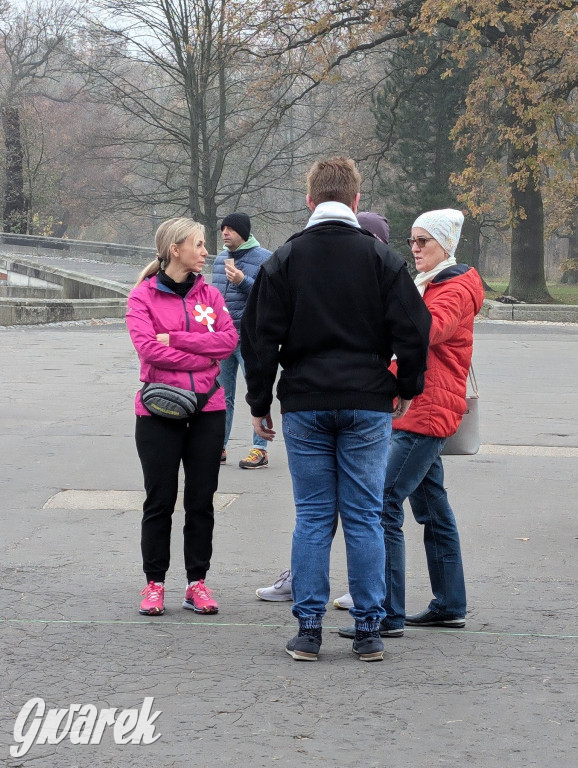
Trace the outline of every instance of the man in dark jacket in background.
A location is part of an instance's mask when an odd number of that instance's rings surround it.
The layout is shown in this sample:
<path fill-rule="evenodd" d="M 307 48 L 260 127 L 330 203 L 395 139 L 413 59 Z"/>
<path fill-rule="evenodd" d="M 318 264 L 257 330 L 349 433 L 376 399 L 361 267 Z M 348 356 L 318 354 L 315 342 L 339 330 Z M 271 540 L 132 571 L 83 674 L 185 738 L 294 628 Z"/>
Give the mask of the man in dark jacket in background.
<path fill-rule="evenodd" d="M 224 298 L 238 333 L 245 306 L 261 264 L 271 256 L 271 252 L 263 248 L 251 233 L 251 222 L 247 213 L 235 212 L 225 217 L 221 224 L 222 237 L 225 248 L 215 259 L 212 281 Z M 232 355 L 221 363 L 221 369 L 219 380 L 225 391 L 226 403 L 226 428 L 221 463 L 226 463 L 226 449 L 233 422 L 237 375 L 239 366 L 245 375 L 243 360 L 239 343 Z M 238 463 L 242 469 L 256 469 L 268 466 L 267 442 L 261 437 L 253 432 L 253 445 L 248 455 Z"/>
<path fill-rule="evenodd" d="M 389 244 L 390 229 L 387 218 L 380 214 L 375 212 L 357 212 L 357 219 L 361 227 L 362 228 L 370 232 L 385 244 Z"/>
<path fill-rule="evenodd" d="M 295 660 L 316 660 L 322 642 L 322 621 L 329 596 L 329 561 L 335 513 L 339 509 L 346 546 L 350 591 L 355 605 L 351 610 L 357 628 L 352 650 L 365 662 L 383 659 L 383 644 L 379 632 L 385 594 L 385 554 L 381 515 L 386 462 L 392 418 L 405 414 L 412 398 L 423 390 L 431 318 L 409 275 L 404 259 L 360 227 L 355 215 L 359 199 L 360 177 L 353 161 L 340 156 L 315 163 L 307 177 L 307 204 L 313 213 L 305 230 L 291 237 L 261 268 L 243 316 L 241 340 L 253 425 L 257 434 L 271 441 L 275 436 L 270 411 L 278 365 L 283 369 L 277 389 L 296 507 L 296 524 L 292 542 L 293 612 L 299 623 L 299 633 L 287 643 L 286 650 Z M 387 370 L 393 353 L 398 357 L 398 378 Z"/>

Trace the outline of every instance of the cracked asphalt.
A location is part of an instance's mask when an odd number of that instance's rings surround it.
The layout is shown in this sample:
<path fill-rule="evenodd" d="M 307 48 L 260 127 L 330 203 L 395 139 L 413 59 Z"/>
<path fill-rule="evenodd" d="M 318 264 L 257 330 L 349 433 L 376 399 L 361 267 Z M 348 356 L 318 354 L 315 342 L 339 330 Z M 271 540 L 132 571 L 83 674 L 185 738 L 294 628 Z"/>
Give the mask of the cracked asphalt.
<path fill-rule="evenodd" d="M 321 768 L 427 768 L 448 765 L 569 768 L 576 764 L 577 640 L 576 528 L 578 433 L 576 390 L 578 326 L 486 322 L 476 324 L 475 365 L 481 396 L 483 447 L 476 457 L 446 457 L 446 481 L 461 533 L 470 609 L 465 631 L 407 629 L 404 638 L 387 639 L 384 663 L 362 664 L 335 630 L 350 621 L 347 613 L 328 606 L 321 657 L 316 664 L 296 663 L 282 651 L 295 626 L 289 604 L 258 601 L 254 589 L 270 584 L 288 564 L 293 518 L 291 487 L 280 429 L 266 470 L 242 471 L 236 467 L 248 448 L 250 421 L 241 380 L 228 464 L 221 469 L 219 493 L 229 501 L 218 506 L 212 567 L 207 579 L 221 605 L 219 615 L 203 617 L 181 609 L 185 583 L 178 511 L 164 617 L 152 618 L 138 615 L 142 577 L 139 548 L 140 511 L 133 498 L 143 485 L 133 440 L 133 397 L 138 384 L 137 360 L 122 322 L 0 329 L 2 350 L 0 427 L 1 471 L 0 763 L 8 768 L 137 768 L 313 766 Z M 116 745 L 109 728 L 99 744 L 34 744 L 21 758 L 9 755 L 17 713 L 30 698 L 42 697 L 49 708 L 66 708 L 75 703 L 122 709 L 140 707 L 148 695 L 161 713 L 155 725 L 161 736 L 153 745 Z M 406 522 L 409 612 L 423 609 L 430 597 L 420 532 L 410 513 Z M 347 591 L 343 540 L 337 533 L 332 561 L 332 599 Z M 57 502 L 63 491 L 85 492 L 87 509 Z M 122 500 L 111 509 L 102 508 L 112 496 Z"/>

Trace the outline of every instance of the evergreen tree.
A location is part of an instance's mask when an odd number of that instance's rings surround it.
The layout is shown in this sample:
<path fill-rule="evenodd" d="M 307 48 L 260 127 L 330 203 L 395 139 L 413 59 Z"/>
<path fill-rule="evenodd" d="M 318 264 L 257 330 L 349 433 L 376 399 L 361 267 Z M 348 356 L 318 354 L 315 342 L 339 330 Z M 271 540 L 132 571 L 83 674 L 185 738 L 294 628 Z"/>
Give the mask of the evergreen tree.
<path fill-rule="evenodd" d="M 410 233 L 412 223 L 421 212 L 446 207 L 462 208 L 450 183 L 450 175 L 461 170 L 463 161 L 450 138 L 450 132 L 459 114 L 468 85 L 468 70 L 462 70 L 450 79 L 442 79 L 442 74 L 447 68 L 447 62 L 441 55 L 445 43 L 439 38 L 421 36 L 413 39 L 410 45 L 401 45 L 388 62 L 389 75 L 383 88 L 374 95 L 373 104 L 377 136 L 383 143 L 384 162 L 381 167 L 381 193 L 384 197 L 386 214 L 391 226 L 391 243 L 401 253 L 407 253 L 406 239 Z M 459 258 L 469 263 L 476 262 L 480 228 L 474 220 L 467 219 L 459 249 Z"/>

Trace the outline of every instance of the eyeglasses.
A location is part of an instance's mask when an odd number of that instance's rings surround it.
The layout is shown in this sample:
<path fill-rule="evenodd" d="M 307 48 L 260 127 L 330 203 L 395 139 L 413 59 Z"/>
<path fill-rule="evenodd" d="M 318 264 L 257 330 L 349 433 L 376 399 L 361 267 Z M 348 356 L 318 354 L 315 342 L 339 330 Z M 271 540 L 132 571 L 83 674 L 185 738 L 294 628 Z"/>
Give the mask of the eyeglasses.
<path fill-rule="evenodd" d="M 414 238 L 412 237 L 407 239 L 407 242 L 411 249 L 416 242 L 420 249 L 424 248 L 426 243 L 431 240 L 436 239 L 432 237 L 427 238 L 423 237 L 418 237 Z"/>

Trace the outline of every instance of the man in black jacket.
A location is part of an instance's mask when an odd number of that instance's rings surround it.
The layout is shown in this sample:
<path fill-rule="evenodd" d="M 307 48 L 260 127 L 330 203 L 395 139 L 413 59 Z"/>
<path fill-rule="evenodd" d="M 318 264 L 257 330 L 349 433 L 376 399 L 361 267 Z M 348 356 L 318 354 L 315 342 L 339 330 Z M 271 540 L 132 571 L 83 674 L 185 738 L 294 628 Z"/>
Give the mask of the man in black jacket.
<path fill-rule="evenodd" d="M 382 660 L 384 647 L 379 632 L 385 594 L 385 549 L 380 519 L 391 419 L 405 414 L 412 398 L 423 390 L 431 318 L 407 270 L 405 260 L 360 227 L 355 216 L 359 199 L 360 177 L 353 161 L 339 156 L 315 163 L 307 176 L 307 203 L 312 213 L 305 230 L 292 236 L 261 268 L 246 307 L 241 327 L 241 347 L 246 366 L 247 396 L 256 432 L 269 441 L 275 436 L 270 411 L 278 365 L 283 369 L 277 389 L 296 507 L 296 524 L 292 542 L 293 612 L 299 623 L 299 632 L 285 647 L 295 660 L 317 660 L 322 638 L 322 621 L 329 595 L 329 560 L 335 511 L 339 509 L 346 546 L 349 584 L 354 606 L 351 611 L 357 629 L 352 648 L 363 661 Z M 387 370 L 393 353 L 397 356 L 398 378 Z"/>

